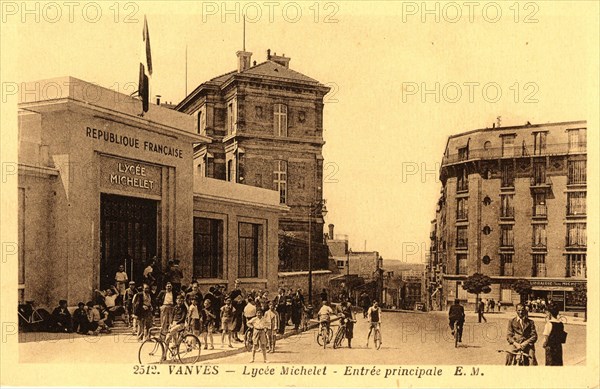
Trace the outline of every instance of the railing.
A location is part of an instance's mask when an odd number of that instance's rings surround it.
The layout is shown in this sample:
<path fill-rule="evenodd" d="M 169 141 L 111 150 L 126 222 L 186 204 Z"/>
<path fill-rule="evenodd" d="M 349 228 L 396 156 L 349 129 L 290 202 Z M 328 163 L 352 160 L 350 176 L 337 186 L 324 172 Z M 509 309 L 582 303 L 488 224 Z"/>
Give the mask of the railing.
<path fill-rule="evenodd" d="M 460 210 L 458 211 L 457 212 L 457 221 L 462 220 L 468 220 L 468 211 L 464 210 Z"/>
<path fill-rule="evenodd" d="M 547 217 L 547 205 L 543 205 L 539 204 L 533 206 L 532 215 L 534 217 L 543 218 Z"/>
<path fill-rule="evenodd" d="M 466 238 L 460 238 L 456 240 L 456 248 L 462 248 L 466 249 L 468 246 L 468 239 Z"/>
<path fill-rule="evenodd" d="M 532 275 L 534 277 L 546 277 L 547 272 L 546 271 L 546 264 L 544 263 L 538 263 L 533 266 L 533 270 Z"/>
<path fill-rule="evenodd" d="M 502 208 L 501 206 L 500 211 L 500 217 L 503 218 L 514 218 L 514 207 L 512 207 Z"/>
<path fill-rule="evenodd" d="M 564 155 L 571 153 L 577 153 L 585 151 L 585 146 L 578 149 L 580 150 L 569 150 L 569 145 L 567 141 L 563 143 L 547 144 L 545 149 L 534 154 L 534 150 L 533 146 L 524 145 L 515 145 L 511 147 L 493 147 L 486 149 L 482 148 L 476 149 L 470 147 L 467 154 L 457 152 L 443 156 L 442 165 L 452 164 L 469 160 L 495 159 L 502 158 L 514 158 L 538 156 Z"/>
<path fill-rule="evenodd" d="M 543 175 L 540 175 L 536 176 L 530 177 L 530 186 L 533 187 L 542 187 L 551 186 L 552 184 L 551 178 L 547 176 Z"/>
<path fill-rule="evenodd" d="M 501 276 L 513 276 L 514 274 L 514 270 L 513 263 L 505 263 L 501 266 L 500 273 L 501 271 Z"/>

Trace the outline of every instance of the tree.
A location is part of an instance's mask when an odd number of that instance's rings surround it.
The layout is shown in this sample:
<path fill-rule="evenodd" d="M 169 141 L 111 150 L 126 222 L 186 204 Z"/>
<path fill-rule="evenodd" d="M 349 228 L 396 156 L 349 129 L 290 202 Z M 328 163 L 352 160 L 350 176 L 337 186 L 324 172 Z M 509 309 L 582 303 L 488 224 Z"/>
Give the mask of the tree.
<path fill-rule="evenodd" d="M 571 294 L 572 298 L 577 305 L 584 307 L 584 320 L 587 321 L 587 288 L 586 283 L 579 283 L 574 286 L 574 290 Z"/>
<path fill-rule="evenodd" d="M 527 297 L 530 293 L 532 291 L 532 287 L 529 281 L 525 279 L 517 279 L 512 285 L 512 290 L 513 290 L 520 295 L 520 303 L 524 303 Z"/>
<path fill-rule="evenodd" d="M 476 294 L 476 305 L 479 301 L 479 294 L 484 293 L 486 294 L 491 292 L 490 286 L 492 282 L 489 276 L 479 273 L 474 273 L 466 279 L 462 286 L 463 289 L 472 294 Z"/>

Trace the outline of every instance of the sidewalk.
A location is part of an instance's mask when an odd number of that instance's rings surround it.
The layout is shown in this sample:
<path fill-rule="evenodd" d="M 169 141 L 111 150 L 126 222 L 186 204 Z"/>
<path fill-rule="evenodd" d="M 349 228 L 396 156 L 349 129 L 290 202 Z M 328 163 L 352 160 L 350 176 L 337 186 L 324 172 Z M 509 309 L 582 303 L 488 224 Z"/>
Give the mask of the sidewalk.
<path fill-rule="evenodd" d="M 516 316 L 516 311 L 512 310 L 503 311 L 499 312 L 487 312 L 483 315 L 488 319 L 493 318 L 503 319 L 507 320 Z M 577 325 L 586 326 L 587 322 L 585 321 L 584 317 L 577 317 L 571 316 L 563 315 L 561 317 L 564 324 L 570 325 Z M 536 321 L 545 321 L 546 315 L 543 313 L 531 312 L 527 315 L 531 318 Z M 443 311 L 430 311 L 429 313 L 440 315 L 447 316 L 447 312 Z M 477 313 L 472 311 L 465 311 L 466 315 L 469 317 L 477 317 Z M 423 313 L 423 312 L 404 311 L 404 312 Z"/>

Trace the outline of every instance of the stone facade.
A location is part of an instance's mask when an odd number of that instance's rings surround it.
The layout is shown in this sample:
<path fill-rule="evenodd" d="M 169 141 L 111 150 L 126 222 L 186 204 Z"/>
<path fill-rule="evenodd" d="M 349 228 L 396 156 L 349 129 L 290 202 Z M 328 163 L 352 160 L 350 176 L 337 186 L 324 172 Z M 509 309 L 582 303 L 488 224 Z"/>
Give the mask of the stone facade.
<path fill-rule="evenodd" d="M 326 249 L 323 239 L 323 219 L 320 206 L 323 202 L 323 97 L 330 89 L 315 80 L 290 69 L 288 57 L 267 54 L 267 61 L 249 66 L 252 53 L 238 52 L 238 69 L 212 79 L 202 84 L 177 105 L 176 110 L 193 115 L 197 124 L 197 132 L 212 138 L 212 143 L 195 147 L 194 166 L 198 173 L 204 176 L 280 191 L 280 203 L 289 206 L 290 211 L 280 219 L 279 227 L 284 236 L 294 239 L 302 239 L 308 247 L 309 216 L 311 220 L 312 259 L 314 263 L 326 269 Z M 308 250 L 297 249 L 288 254 L 294 258 L 282 258 L 281 271 L 307 269 Z"/>

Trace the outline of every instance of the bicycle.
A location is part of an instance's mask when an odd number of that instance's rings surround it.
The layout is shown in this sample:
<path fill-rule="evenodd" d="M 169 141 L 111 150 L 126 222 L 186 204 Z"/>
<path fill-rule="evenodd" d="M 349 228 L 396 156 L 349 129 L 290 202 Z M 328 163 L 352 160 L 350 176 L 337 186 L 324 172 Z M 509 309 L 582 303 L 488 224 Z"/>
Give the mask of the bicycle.
<path fill-rule="evenodd" d="M 374 335 L 374 341 L 376 349 L 379 350 L 381 347 L 382 342 L 381 335 L 380 327 L 380 323 L 379 322 L 375 328 Z"/>
<path fill-rule="evenodd" d="M 45 325 L 49 322 L 51 315 L 49 312 L 44 309 L 36 309 L 34 300 L 30 300 L 25 302 L 25 304 L 18 304 L 18 317 L 19 329 L 24 331 L 27 330 L 34 331 L 44 329 Z"/>
<path fill-rule="evenodd" d="M 314 309 L 310 304 L 309 306 L 305 306 L 303 309 L 302 320 L 301 328 L 303 332 L 307 331 L 309 327 L 309 322 L 313 315 Z"/>
<path fill-rule="evenodd" d="M 512 351 L 506 350 L 496 350 L 500 353 L 503 352 L 507 354 L 506 358 L 505 365 L 509 366 L 512 365 L 525 366 L 529 366 L 531 357 L 526 353 L 522 350 L 516 350 Z"/>
<path fill-rule="evenodd" d="M 341 319 L 341 323 L 336 334 L 333 346 L 334 349 L 339 348 L 341 347 L 343 339 L 346 337 L 347 331 L 347 323 L 350 321 L 354 323 L 356 322 L 356 320 L 346 319 Z"/>
<path fill-rule="evenodd" d="M 325 349 L 327 344 L 330 343 L 333 338 L 333 331 L 330 326 L 327 325 L 328 321 L 322 321 L 319 325 L 319 331 L 316 339 L 317 343 Z"/>
<path fill-rule="evenodd" d="M 171 361 L 178 359 L 180 363 L 189 363 L 194 364 L 200 360 L 201 346 L 200 339 L 191 333 L 185 328 L 179 333 L 178 340 L 174 342 L 174 347 L 168 347 L 160 333 L 161 327 L 153 327 L 149 329 L 150 334 L 157 331 L 159 335 L 152 335 L 140 345 L 138 356 L 139 364 L 157 364 L 167 360 Z"/>
<path fill-rule="evenodd" d="M 246 349 L 248 352 L 252 351 L 253 347 L 253 328 L 249 327 L 244 334 L 244 342 Z"/>

